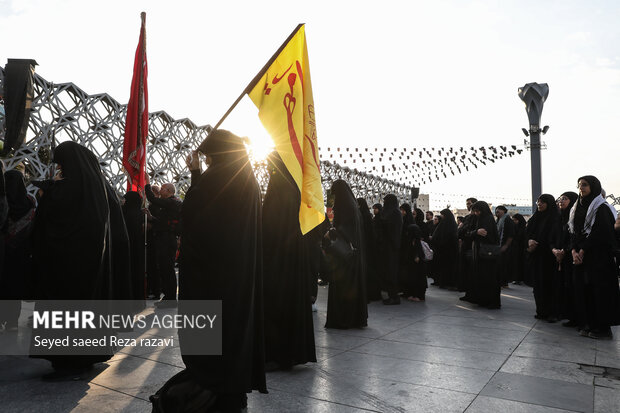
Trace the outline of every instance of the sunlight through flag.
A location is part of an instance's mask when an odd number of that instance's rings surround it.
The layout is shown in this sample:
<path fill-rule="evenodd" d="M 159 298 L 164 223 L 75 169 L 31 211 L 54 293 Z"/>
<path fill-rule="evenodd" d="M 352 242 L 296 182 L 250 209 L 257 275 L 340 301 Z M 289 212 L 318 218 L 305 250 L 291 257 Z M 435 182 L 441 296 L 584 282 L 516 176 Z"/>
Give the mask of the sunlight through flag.
<path fill-rule="evenodd" d="M 270 61 L 266 69 L 254 79 L 252 88 L 247 94 L 259 110 L 259 118 L 273 139 L 276 149 L 301 192 L 301 204 L 299 216 L 301 231 L 305 234 L 322 222 L 325 214 L 320 172 L 320 162 L 318 149 L 315 114 L 304 25 L 300 24 Z"/>

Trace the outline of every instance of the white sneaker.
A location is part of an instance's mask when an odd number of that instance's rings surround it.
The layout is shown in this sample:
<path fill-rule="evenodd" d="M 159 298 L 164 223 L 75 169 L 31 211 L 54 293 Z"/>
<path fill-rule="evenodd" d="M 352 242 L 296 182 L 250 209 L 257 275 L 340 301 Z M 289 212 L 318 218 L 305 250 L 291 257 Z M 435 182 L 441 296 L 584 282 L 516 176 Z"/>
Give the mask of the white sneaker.
<path fill-rule="evenodd" d="M 317 312 L 318 310 L 317 305 L 316 307 L 316 303 L 313 303 L 312 306 L 312 312 Z"/>

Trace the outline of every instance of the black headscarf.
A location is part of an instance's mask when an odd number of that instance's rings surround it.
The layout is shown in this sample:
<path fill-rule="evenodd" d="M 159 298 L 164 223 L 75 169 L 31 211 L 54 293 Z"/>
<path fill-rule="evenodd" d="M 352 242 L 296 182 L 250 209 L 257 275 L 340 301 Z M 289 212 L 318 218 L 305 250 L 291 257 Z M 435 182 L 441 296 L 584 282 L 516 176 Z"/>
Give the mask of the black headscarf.
<path fill-rule="evenodd" d="M 453 214 L 450 210 L 446 208 L 440 212 L 443 217 L 439 222 L 433 234 L 432 242 L 436 245 L 446 245 L 457 241 L 457 234 L 458 228 Z"/>
<path fill-rule="evenodd" d="M 372 220 L 372 213 L 371 213 L 367 203 L 366 199 L 362 198 L 357 198 L 357 201 L 360 212 L 365 223 L 368 219 Z"/>
<path fill-rule="evenodd" d="M 485 244 L 499 244 L 499 236 L 497 230 L 497 228 L 493 214 L 490 209 L 489 205 L 484 201 L 478 201 L 471 206 L 472 211 L 476 210 L 481 212 L 479 216 L 476 217 L 476 221 L 474 226 L 474 230 L 483 229 L 487 230 L 487 236 L 483 238 Z"/>
<path fill-rule="evenodd" d="M 513 215 L 513 219 L 516 219 L 518 222 L 517 227 L 517 231 L 523 230 L 524 231 L 526 227 L 526 223 L 525 219 L 521 214 L 517 213 Z"/>
<path fill-rule="evenodd" d="M 27 193 L 23 174 L 16 170 L 10 170 L 5 173 L 5 178 L 6 196 L 9 210 L 8 211 L 8 215 L 13 222 L 17 221 L 29 212 L 35 206 Z"/>
<path fill-rule="evenodd" d="M 561 216 L 561 225 L 562 227 L 568 223 L 571 209 L 577 200 L 578 198 L 578 194 L 569 190 L 561 195 L 567 197 L 569 200 L 569 205 L 564 210 L 560 210 Z"/>
<path fill-rule="evenodd" d="M 402 221 L 402 215 L 399 208 L 397 197 L 393 194 L 389 194 L 384 197 L 384 206 L 381 215 L 384 230 L 382 239 L 390 245 L 394 249 L 399 249 L 401 241 Z"/>
<path fill-rule="evenodd" d="M 202 384 L 219 392 L 234 393 L 250 392 L 253 388 L 266 393 L 264 366 L 262 280 L 262 211 L 260 191 L 242 140 L 230 132 L 219 129 L 211 133 L 202 147 L 204 153 L 212 158 L 211 164 L 203 174 L 195 180 L 186 195 L 182 209 L 181 259 L 179 281 L 179 299 L 184 300 L 221 300 L 226 320 L 223 325 L 222 356 L 201 356 L 183 355 L 183 359 L 187 367 Z M 182 354 L 189 341 L 179 332 Z M 196 340 L 209 339 L 194 331 L 197 335 Z"/>
<path fill-rule="evenodd" d="M 412 224 L 407 227 L 407 231 L 408 241 L 410 242 L 414 241 L 414 240 L 419 242 L 421 240 L 422 236 L 422 232 L 421 228 L 417 225 L 416 224 Z"/>
<path fill-rule="evenodd" d="M 549 194 L 543 194 L 537 199 L 546 204 L 547 208 L 543 211 L 536 211 L 527 223 L 526 229 L 528 238 L 538 241 L 540 243 L 548 243 L 559 216 L 557 205 L 554 197 Z"/>
<path fill-rule="evenodd" d="M 378 214 L 380 217 L 381 211 L 382 213 L 383 208 L 382 204 L 378 203 L 377 203 L 373 205 L 373 209 L 378 209 Z"/>
<path fill-rule="evenodd" d="M 419 208 L 415 208 L 416 215 L 415 216 L 415 223 L 421 229 L 425 227 L 424 216 L 424 212 Z"/>
<path fill-rule="evenodd" d="M 400 207 L 400 209 L 405 211 L 405 215 L 403 217 L 403 228 L 408 228 L 410 224 L 411 225 L 415 223 L 415 221 L 412 212 L 411 206 L 407 203 L 403 203 Z"/>
<path fill-rule="evenodd" d="M 334 218 L 333 222 L 334 226 L 339 232 L 343 234 L 347 241 L 351 242 L 357 249 L 360 245 L 361 239 L 363 233 L 361 221 L 361 216 L 357 202 L 349 185 L 343 180 L 338 179 L 332 183 L 331 192 L 334 196 Z"/>
<path fill-rule="evenodd" d="M 574 225 L 575 234 L 580 234 L 583 230 L 588 209 L 593 200 L 602 193 L 602 187 L 600 181 L 594 176 L 582 176 L 576 181 L 585 180 L 590 186 L 590 193 L 585 197 L 578 196 L 577 204 L 575 212 Z"/>

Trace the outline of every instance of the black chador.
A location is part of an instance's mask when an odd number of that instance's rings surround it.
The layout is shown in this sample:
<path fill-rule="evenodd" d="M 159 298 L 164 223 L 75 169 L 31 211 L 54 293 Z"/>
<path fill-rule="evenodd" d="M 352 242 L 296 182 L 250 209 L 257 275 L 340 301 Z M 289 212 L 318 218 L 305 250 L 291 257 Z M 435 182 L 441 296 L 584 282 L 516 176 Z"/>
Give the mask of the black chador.
<path fill-rule="evenodd" d="M 551 247 L 556 259 L 552 300 L 553 313 L 557 315 L 559 319 L 566 319 L 570 320 L 564 325 L 572 326 L 576 326 L 576 321 L 573 302 L 575 293 L 572 280 L 573 272 L 572 254 L 570 248 L 570 236 L 568 224 L 570 212 L 578 197 L 577 193 L 571 192 L 565 192 L 560 197 L 560 219 L 556 221 Z"/>
<path fill-rule="evenodd" d="M 375 232 L 375 226 L 373 221 L 373 217 L 369 209 L 367 202 L 364 198 L 358 198 L 357 200 L 362 219 L 363 227 L 366 257 L 366 285 L 368 302 L 381 299 L 381 294 L 379 276 L 379 259 L 377 239 Z"/>
<path fill-rule="evenodd" d="M 129 238 L 130 246 L 131 265 L 132 291 L 134 300 L 145 300 L 145 256 L 144 217 L 142 210 L 142 199 L 138 192 L 131 191 L 124 194 L 125 202 L 122 208 Z"/>
<path fill-rule="evenodd" d="M 473 298 L 471 301 L 485 307 L 496 309 L 501 305 L 500 299 L 501 287 L 499 277 L 498 259 L 485 259 L 481 258 L 480 250 L 485 245 L 499 247 L 499 238 L 496 224 L 490 209 L 487 203 L 483 201 L 478 201 L 472 205 L 471 209 L 474 217 L 474 222 L 473 229 L 468 236 L 473 239 L 472 254 L 472 278 L 471 291 L 466 292 L 468 296 Z"/>
<path fill-rule="evenodd" d="M 577 315 L 577 321 L 582 329 L 581 334 L 594 338 L 612 338 L 611 326 L 620 325 L 620 294 L 618 286 L 618 275 L 614 260 L 615 237 L 614 230 L 615 213 L 601 195 L 602 190 L 600 181 L 595 176 L 585 176 L 578 179 L 579 184 L 589 186 L 590 191 L 588 195 L 580 196 L 570 212 L 569 227 L 572 235 L 571 251 L 581 255 L 581 261 L 575 259 L 574 272 L 574 287 L 577 294 L 575 303 Z"/>
<path fill-rule="evenodd" d="M 293 365 L 316 362 L 311 298 L 312 294 L 309 281 L 312 265 L 320 263 L 320 256 L 315 257 L 314 262 L 310 262 L 309 254 L 314 251 L 306 247 L 300 228 L 299 213 L 301 198 L 298 187 L 278 154 L 274 152 L 268 157 L 270 176 L 269 183 L 263 205 L 263 259 L 265 318 L 265 358 L 268 368 L 290 369 Z"/>
<path fill-rule="evenodd" d="M 332 184 L 331 192 L 334 196 L 334 218 L 333 223 L 334 229 L 330 231 L 328 236 L 332 242 L 340 238 L 355 249 L 355 253 L 347 255 L 337 254 L 328 247 L 326 247 L 331 267 L 331 274 L 329 286 L 326 328 L 337 328 L 341 329 L 354 328 L 361 328 L 367 326 L 367 299 L 365 285 L 365 249 L 361 217 L 356 200 L 348 184 L 342 180 L 337 180 Z M 329 242 L 326 238 L 324 242 Z"/>
<path fill-rule="evenodd" d="M 551 250 L 551 246 L 556 225 L 559 215 L 554 197 L 549 194 L 542 194 L 537 201 L 537 210 L 527 223 L 526 229 L 528 244 L 527 270 L 533 283 L 533 290 L 536 306 L 536 318 L 554 320 L 559 315 L 554 313 L 552 306 L 553 298 L 553 282 L 556 266 L 556 260 Z"/>
<path fill-rule="evenodd" d="M 406 262 L 406 271 L 405 276 L 402 282 L 402 287 L 405 297 L 410 301 L 424 301 L 427 287 L 427 280 L 424 267 L 424 254 L 421 242 L 422 240 L 422 231 L 417 224 L 412 224 L 407 227 L 407 237 L 402 247 Z"/>
<path fill-rule="evenodd" d="M 384 206 L 381 215 L 381 240 L 382 238 L 381 252 L 383 256 L 383 278 L 382 276 L 383 285 L 382 289 L 388 293 L 389 298 L 384 300 L 384 304 L 391 305 L 400 303 L 398 292 L 398 280 L 399 260 L 403 221 L 396 196 L 392 194 L 387 194 L 384 199 Z"/>
<path fill-rule="evenodd" d="M 37 209 L 33 231 L 33 275 L 38 299 L 49 300 L 131 299 L 131 284 L 129 268 L 129 242 L 119 201 L 111 186 L 105 180 L 96 157 L 91 151 L 76 143 L 68 141 L 61 144 L 54 151 L 53 160 L 61 169 L 61 179 L 40 184 L 45 188 Z M 107 360 L 112 354 L 112 348 L 109 353 L 96 356 L 63 356 L 47 357 L 56 369 L 69 369 L 86 367 L 96 362 Z"/>
<path fill-rule="evenodd" d="M 458 258 L 458 230 L 455 218 L 450 209 L 445 209 L 441 211 L 442 218 L 435 230 L 432 239 L 432 246 L 434 253 L 433 261 L 435 261 L 435 269 L 439 286 L 443 288 L 456 287 L 456 277 Z"/>
<path fill-rule="evenodd" d="M 216 130 L 210 134 L 203 150 L 210 160 L 209 168 L 201 175 L 199 170 L 192 171 L 192 184 L 186 195 L 182 209 L 183 225 L 181 239 L 179 284 L 180 312 L 185 300 L 221 300 L 223 311 L 222 355 L 191 355 L 183 353 L 193 343 L 210 339 L 208 332 L 183 330 L 179 335 L 182 357 L 190 376 L 204 388 L 216 394 L 221 410 L 238 410 L 244 405 L 245 393 L 255 390 L 266 392 L 264 364 L 262 255 L 261 206 L 260 191 L 244 146 L 240 138 L 225 130 Z"/>

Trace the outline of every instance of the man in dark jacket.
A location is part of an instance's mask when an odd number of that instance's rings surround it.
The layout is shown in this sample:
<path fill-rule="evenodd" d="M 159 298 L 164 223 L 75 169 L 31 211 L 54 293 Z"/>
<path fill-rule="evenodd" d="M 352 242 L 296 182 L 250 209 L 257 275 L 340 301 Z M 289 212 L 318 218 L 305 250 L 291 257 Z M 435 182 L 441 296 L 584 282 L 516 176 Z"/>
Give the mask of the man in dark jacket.
<path fill-rule="evenodd" d="M 162 289 L 164 296 L 160 301 L 155 303 L 157 308 L 175 307 L 177 303 L 176 299 L 177 283 L 174 265 L 176 256 L 177 246 L 177 236 L 180 230 L 180 218 L 182 201 L 175 196 L 176 191 L 174 185 L 170 183 L 162 184 L 160 191 L 160 196 L 158 199 L 153 192 L 147 174 L 147 184 L 145 187 L 145 193 L 149 202 L 157 207 L 156 215 L 152 221 L 154 241 L 157 254 L 159 277 L 162 283 Z"/>

